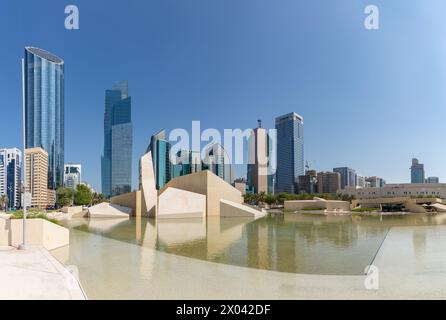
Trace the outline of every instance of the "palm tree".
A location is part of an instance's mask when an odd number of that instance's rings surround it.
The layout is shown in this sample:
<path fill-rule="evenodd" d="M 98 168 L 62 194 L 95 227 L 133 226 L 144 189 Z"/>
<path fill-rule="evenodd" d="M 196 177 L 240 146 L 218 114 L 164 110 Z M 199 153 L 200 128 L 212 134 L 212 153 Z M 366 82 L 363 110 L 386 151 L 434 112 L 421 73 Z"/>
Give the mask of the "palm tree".
<path fill-rule="evenodd" d="M 5 195 L 1 195 L 0 198 L 0 208 L 3 208 L 5 211 L 6 212 L 7 196 Z"/>

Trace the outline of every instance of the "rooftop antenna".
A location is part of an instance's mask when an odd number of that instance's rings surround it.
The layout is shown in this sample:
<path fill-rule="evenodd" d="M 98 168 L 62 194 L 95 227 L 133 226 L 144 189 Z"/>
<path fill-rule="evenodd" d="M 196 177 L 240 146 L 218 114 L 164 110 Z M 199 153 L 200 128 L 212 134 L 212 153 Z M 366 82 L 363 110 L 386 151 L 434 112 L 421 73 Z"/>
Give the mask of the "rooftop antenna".
<path fill-rule="evenodd" d="M 258 121 L 258 128 L 262 128 L 262 121 L 260 118 Z"/>

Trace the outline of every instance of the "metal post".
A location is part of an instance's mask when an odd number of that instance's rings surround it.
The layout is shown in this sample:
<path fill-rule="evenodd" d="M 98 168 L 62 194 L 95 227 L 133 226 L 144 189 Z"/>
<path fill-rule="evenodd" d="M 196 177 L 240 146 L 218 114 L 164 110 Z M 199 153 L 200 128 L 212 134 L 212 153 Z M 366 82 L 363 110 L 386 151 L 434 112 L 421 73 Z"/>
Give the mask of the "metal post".
<path fill-rule="evenodd" d="M 26 244 L 26 223 L 27 213 L 26 208 L 27 204 L 26 189 L 26 136 L 25 125 L 26 121 L 25 116 L 25 62 L 22 58 L 22 123 L 23 145 L 23 175 L 24 179 L 23 206 L 23 243 L 19 246 L 19 250 L 23 250 L 27 249 Z"/>

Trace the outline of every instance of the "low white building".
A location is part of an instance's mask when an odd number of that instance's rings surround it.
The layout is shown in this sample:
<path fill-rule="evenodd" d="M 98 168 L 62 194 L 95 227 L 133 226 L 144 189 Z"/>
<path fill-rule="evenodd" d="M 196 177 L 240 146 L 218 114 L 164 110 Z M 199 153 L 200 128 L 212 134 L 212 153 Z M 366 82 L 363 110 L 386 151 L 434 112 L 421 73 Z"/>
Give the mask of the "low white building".
<path fill-rule="evenodd" d="M 402 184 L 387 184 L 381 187 L 375 188 L 347 188 L 338 191 L 340 193 L 354 196 L 358 199 L 368 199 L 388 197 L 434 197 L 446 199 L 446 183 L 430 183 L 416 184 L 404 183 Z"/>

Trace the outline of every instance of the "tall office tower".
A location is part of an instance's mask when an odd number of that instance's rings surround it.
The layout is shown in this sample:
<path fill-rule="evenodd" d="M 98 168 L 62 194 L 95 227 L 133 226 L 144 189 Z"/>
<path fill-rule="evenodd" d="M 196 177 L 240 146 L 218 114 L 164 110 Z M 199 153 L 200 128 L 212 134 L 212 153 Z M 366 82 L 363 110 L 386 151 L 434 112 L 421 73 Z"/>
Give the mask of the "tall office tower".
<path fill-rule="evenodd" d="M 297 184 L 299 175 L 304 175 L 304 122 L 303 117 L 294 112 L 276 118 L 277 142 L 277 155 L 276 186 L 276 193 L 284 192 L 295 193 L 298 191 Z"/>
<path fill-rule="evenodd" d="M 341 190 L 341 174 L 338 172 L 319 172 L 317 176 L 318 193 L 333 193 L 331 194 L 337 193 L 340 188 Z"/>
<path fill-rule="evenodd" d="M 63 185 L 64 153 L 64 61 L 58 57 L 48 52 L 41 49 L 30 47 L 25 47 L 25 104 L 26 148 L 41 147 L 48 153 L 48 188 L 53 190 Z"/>
<path fill-rule="evenodd" d="M 6 196 L 8 201 L 7 204 L 7 208 L 19 208 L 21 205 L 21 168 L 22 154 L 20 150 L 16 148 L 12 148 L 10 149 L 0 149 L 0 196 Z"/>
<path fill-rule="evenodd" d="M 439 183 L 439 178 L 437 177 L 429 177 L 426 179 L 426 183 L 437 184 Z"/>
<path fill-rule="evenodd" d="M 44 208 L 48 205 L 48 169 L 49 155 L 44 149 L 37 147 L 35 148 L 25 149 L 25 157 L 26 165 L 24 177 L 25 181 L 25 190 L 27 193 L 31 193 L 32 198 L 31 203 L 31 207 Z"/>
<path fill-rule="evenodd" d="M 233 174 L 231 160 L 229 156 L 222 146 L 218 143 L 215 143 L 207 147 L 204 151 L 203 164 L 202 170 L 208 170 L 212 172 L 231 185 L 234 179 Z"/>
<path fill-rule="evenodd" d="M 131 98 L 128 94 L 128 83 L 124 81 L 113 86 L 111 90 L 106 90 L 105 97 L 104 128 L 104 151 L 101 159 L 102 179 L 102 192 L 107 196 L 114 196 L 125 193 L 130 192 L 132 183 L 132 157 L 133 135 L 133 126 L 131 120 Z"/>
<path fill-rule="evenodd" d="M 273 177 L 270 166 L 270 159 L 272 147 L 270 139 L 266 129 L 262 128 L 261 121 L 260 119 L 258 122 L 258 127 L 254 129 L 249 139 L 249 159 L 247 167 L 248 188 L 255 193 L 273 193 L 272 178 Z"/>
<path fill-rule="evenodd" d="M 410 169 L 411 171 L 411 183 L 424 183 L 425 181 L 425 175 L 424 168 L 424 164 L 419 163 L 419 160 L 415 158 L 413 158 L 412 161 L 412 165 Z"/>
<path fill-rule="evenodd" d="M 165 130 L 161 130 L 161 131 L 151 137 L 150 144 L 146 152 L 152 151 L 152 156 L 153 166 L 155 178 L 155 185 L 158 190 L 162 188 L 170 181 L 172 177 L 171 173 L 172 165 L 170 159 L 170 143 L 166 139 L 166 134 Z"/>
<path fill-rule="evenodd" d="M 347 187 L 351 187 L 355 188 L 357 183 L 357 176 L 355 170 L 352 169 L 347 167 L 341 167 L 337 168 L 333 168 L 333 172 L 337 172 L 340 173 L 341 177 L 341 189 L 345 189 Z"/>
<path fill-rule="evenodd" d="M 82 167 L 81 164 L 65 164 L 64 167 L 64 187 L 69 188 L 76 190 L 77 186 L 81 184 L 82 181 L 81 178 Z"/>

